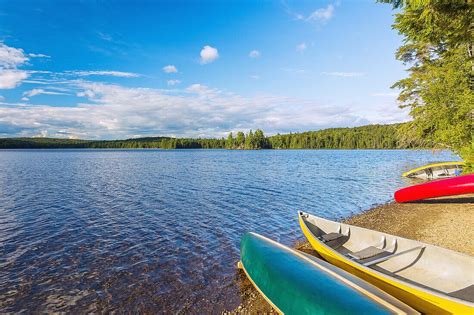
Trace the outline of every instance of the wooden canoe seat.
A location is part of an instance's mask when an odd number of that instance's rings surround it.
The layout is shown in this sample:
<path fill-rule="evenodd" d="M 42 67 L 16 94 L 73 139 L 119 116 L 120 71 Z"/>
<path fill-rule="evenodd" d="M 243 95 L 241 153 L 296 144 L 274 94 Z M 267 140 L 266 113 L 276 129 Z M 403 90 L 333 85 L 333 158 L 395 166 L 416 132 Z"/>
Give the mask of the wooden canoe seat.
<path fill-rule="evenodd" d="M 327 242 L 333 241 L 344 236 L 343 234 L 334 232 L 330 232 L 332 233 L 325 234 L 321 236 L 321 240 L 326 243 Z"/>
<path fill-rule="evenodd" d="M 341 246 L 349 239 L 349 235 L 345 235 L 341 233 L 336 232 L 332 232 L 330 233 L 324 234 L 318 237 L 322 242 L 334 249 L 335 249 Z"/>
<path fill-rule="evenodd" d="M 346 254 L 350 257 L 354 259 L 361 260 L 365 260 L 365 259 L 377 257 L 378 258 L 390 255 L 391 253 L 382 249 L 380 249 L 374 246 L 370 246 L 360 251 Z"/>

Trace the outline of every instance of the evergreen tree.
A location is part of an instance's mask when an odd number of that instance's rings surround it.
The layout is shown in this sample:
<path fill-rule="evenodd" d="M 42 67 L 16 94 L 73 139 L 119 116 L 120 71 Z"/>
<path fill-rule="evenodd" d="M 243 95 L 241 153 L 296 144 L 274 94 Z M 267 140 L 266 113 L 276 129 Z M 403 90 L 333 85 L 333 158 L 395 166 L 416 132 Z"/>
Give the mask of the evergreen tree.
<path fill-rule="evenodd" d="M 227 138 L 226 144 L 226 148 L 229 149 L 233 149 L 235 148 L 233 135 L 232 132 L 230 132 Z"/>
<path fill-rule="evenodd" d="M 253 133 L 251 129 L 247 135 L 246 134 L 245 141 L 245 149 L 250 149 L 250 150 L 254 149 L 253 144 Z"/>
<path fill-rule="evenodd" d="M 237 135 L 235 143 L 237 149 L 243 149 L 245 145 L 245 136 L 243 132 L 238 132 Z"/>
<path fill-rule="evenodd" d="M 263 131 L 259 129 L 258 128 L 255 132 L 255 133 L 253 136 L 253 148 L 256 149 L 264 149 L 268 147 L 267 144 L 267 140 L 264 135 Z"/>
<path fill-rule="evenodd" d="M 466 172 L 473 172 L 472 163 L 474 157 L 472 127 L 474 108 L 474 73 L 473 49 L 474 7 L 466 1 L 458 0 L 449 1 L 431 0 L 383 0 L 402 11 L 396 14 L 394 27 L 404 36 L 404 44 L 397 50 L 396 57 L 403 62 L 410 65 L 408 78 L 402 79 L 393 85 L 401 90 L 399 97 L 402 107 L 408 107 L 413 118 L 412 122 L 403 126 L 399 139 L 406 145 L 419 145 L 450 149 L 463 157 L 470 167 L 465 168 Z"/>

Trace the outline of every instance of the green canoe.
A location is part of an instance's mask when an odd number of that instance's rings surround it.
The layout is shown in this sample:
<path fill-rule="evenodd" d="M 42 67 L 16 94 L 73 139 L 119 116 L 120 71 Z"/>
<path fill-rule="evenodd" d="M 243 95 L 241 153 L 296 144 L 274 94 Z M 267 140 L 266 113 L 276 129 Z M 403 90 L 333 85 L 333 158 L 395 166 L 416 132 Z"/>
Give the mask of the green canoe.
<path fill-rule="evenodd" d="M 330 264 L 307 254 L 291 249 L 276 242 L 255 233 L 246 233 L 241 240 L 241 260 L 240 265 L 252 283 L 268 302 L 280 313 L 293 314 L 418 314 L 413 309 L 373 286 Z"/>

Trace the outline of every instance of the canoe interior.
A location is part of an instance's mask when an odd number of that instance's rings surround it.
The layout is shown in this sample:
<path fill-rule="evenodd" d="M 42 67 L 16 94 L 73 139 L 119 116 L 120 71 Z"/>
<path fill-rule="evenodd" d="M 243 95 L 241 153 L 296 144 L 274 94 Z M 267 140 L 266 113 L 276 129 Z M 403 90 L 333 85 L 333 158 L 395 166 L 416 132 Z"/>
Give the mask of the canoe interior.
<path fill-rule="evenodd" d="M 464 163 L 460 162 L 441 162 L 439 163 L 434 163 L 411 170 L 403 174 L 403 176 L 411 178 L 430 179 L 437 179 L 453 177 L 459 175 L 462 171 Z"/>
<path fill-rule="evenodd" d="M 330 233 L 338 233 L 346 236 L 324 243 L 339 253 L 348 257 L 352 254 L 360 252 L 370 247 L 381 249 L 385 252 L 375 256 L 358 260 L 359 263 L 367 264 L 367 267 L 375 270 L 404 282 L 451 297 L 474 303 L 474 258 L 470 256 L 435 246 L 375 231 L 331 221 L 305 214 L 302 217 L 308 228 L 318 239 Z M 388 260 L 383 261 L 384 256 L 391 256 Z M 377 260 L 382 262 L 369 265 Z"/>

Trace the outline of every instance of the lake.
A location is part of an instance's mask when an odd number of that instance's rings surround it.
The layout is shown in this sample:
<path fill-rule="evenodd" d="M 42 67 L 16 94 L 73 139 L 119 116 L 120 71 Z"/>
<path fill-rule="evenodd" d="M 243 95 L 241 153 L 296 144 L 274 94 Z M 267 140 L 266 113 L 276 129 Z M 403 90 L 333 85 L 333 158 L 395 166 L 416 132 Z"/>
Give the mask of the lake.
<path fill-rule="evenodd" d="M 459 160 L 449 152 L 390 150 L 273 150 L 251 151 L 199 150 L 5 150 L 0 152 L 0 312 L 103 312 L 117 310 L 128 312 L 160 312 L 216 313 L 236 307 L 240 303 L 239 280 L 235 265 L 239 259 L 239 244 L 242 233 L 255 231 L 288 245 L 303 237 L 297 222 L 297 209 L 332 219 L 346 217 L 392 200 L 394 191 L 411 183 L 400 174 L 415 166 L 438 160 Z"/>

